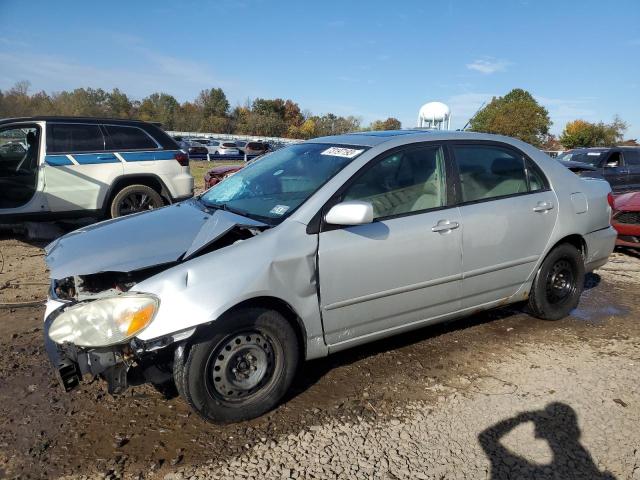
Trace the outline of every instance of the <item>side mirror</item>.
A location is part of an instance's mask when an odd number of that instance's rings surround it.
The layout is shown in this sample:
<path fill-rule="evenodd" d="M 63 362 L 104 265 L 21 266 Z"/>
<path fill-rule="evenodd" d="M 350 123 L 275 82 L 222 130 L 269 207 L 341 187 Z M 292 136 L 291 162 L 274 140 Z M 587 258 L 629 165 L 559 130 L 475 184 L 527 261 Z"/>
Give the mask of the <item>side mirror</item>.
<path fill-rule="evenodd" d="M 373 207 L 371 203 L 362 201 L 346 201 L 333 206 L 325 216 L 325 221 L 330 224 L 336 225 L 351 226 L 373 223 Z"/>

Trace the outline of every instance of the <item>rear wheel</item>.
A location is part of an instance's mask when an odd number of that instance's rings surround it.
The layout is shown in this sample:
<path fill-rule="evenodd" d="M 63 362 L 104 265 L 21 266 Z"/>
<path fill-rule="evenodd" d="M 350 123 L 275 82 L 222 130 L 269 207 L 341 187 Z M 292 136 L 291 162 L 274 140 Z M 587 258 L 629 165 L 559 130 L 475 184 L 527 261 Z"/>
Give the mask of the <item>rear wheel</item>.
<path fill-rule="evenodd" d="M 580 252 L 573 246 L 569 244 L 561 244 L 552 250 L 544 261 L 533 283 L 528 305 L 533 315 L 539 318 L 549 320 L 557 320 L 565 317 L 578 305 L 579 299 L 584 287 L 585 271 L 583 258 Z"/>
<path fill-rule="evenodd" d="M 129 185 L 118 192 L 111 202 L 110 211 L 111 217 L 114 218 L 130 214 L 153 209 L 162 207 L 164 203 L 160 194 L 150 187 L 145 185 Z"/>
<path fill-rule="evenodd" d="M 289 322 L 276 311 L 259 308 L 249 308 L 230 313 L 215 324 L 215 331 L 191 347 L 180 372 L 174 372 L 179 390 L 191 407 L 207 420 L 217 423 L 235 422 L 254 418 L 274 408 L 286 393 L 294 377 L 299 357 L 297 337 Z"/>

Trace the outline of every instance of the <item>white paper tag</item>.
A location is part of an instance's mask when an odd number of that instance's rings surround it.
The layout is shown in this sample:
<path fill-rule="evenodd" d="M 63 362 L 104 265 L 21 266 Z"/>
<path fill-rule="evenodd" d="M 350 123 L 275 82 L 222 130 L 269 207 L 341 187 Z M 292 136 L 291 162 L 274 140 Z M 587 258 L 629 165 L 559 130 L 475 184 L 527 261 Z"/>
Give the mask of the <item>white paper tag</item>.
<path fill-rule="evenodd" d="M 602 153 L 600 152 L 588 152 L 587 155 L 590 156 L 598 156 Z"/>
<path fill-rule="evenodd" d="M 290 207 L 286 205 L 275 205 L 270 211 L 272 214 L 281 216 L 282 215 L 287 212 Z"/>
<path fill-rule="evenodd" d="M 321 155 L 335 156 L 339 157 L 350 158 L 354 158 L 365 150 L 361 149 L 356 149 L 337 147 L 331 147 L 321 153 Z"/>

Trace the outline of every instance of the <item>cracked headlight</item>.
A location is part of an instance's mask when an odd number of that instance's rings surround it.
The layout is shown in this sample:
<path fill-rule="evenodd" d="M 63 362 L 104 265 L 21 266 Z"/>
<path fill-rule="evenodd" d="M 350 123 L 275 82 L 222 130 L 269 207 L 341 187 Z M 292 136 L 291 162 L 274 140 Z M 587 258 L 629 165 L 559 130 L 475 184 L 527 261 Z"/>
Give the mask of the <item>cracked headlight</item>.
<path fill-rule="evenodd" d="M 159 298 L 148 294 L 124 294 L 81 303 L 65 309 L 52 323 L 48 332 L 51 340 L 59 344 L 69 342 L 78 346 L 91 347 L 109 346 L 125 342 L 146 328 L 154 318 L 159 306 Z"/>

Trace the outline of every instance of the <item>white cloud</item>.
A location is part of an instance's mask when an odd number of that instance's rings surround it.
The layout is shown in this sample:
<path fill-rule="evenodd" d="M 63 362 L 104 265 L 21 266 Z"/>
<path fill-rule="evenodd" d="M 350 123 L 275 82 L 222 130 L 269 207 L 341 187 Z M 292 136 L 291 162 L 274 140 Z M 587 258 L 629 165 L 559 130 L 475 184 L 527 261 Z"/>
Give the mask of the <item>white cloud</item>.
<path fill-rule="evenodd" d="M 510 62 L 504 60 L 500 60 L 489 57 L 478 59 L 467 65 L 466 66 L 469 70 L 473 70 L 481 73 L 487 75 L 506 70 L 507 66 L 509 66 Z"/>
<path fill-rule="evenodd" d="M 573 120 L 580 119 L 591 121 L 597 121 L 597 113 L 592 105 L 595 98 L 588 97 L 573 99 L 552 98 L 536 95 L 535 99 L 549 111 L 549 116 L 553 123 L 551 130 L 554 133 L 560 133 L 563 129 L 566 123 Z"/>
<path fill-rule="evenodd" d="M 138 61 L 135 67 L 128 68 L 120 67 L 100 67 L 83 64 L 66 58 L 52 55 L 22 52 L 18 54 L 10 51 L 0 51 L 0 63 L 4 67 L 0 77 L 0 88 L 10 88 L 15 82 L 25 79 L 30 81 L 34 90 L 44 89 L 50 92 L 87 86 L 106 89 L 119 88 L 135 98 L 141 98 L 154 92 L 161 91 L 174 95 L 180 100 L 192 100 L 201 88 L 222 87 L 226 90 L 235 85 L 222 79 L 206 65 L 163 54 L 130 42 L 129 49 L 138 53 Z"/>

